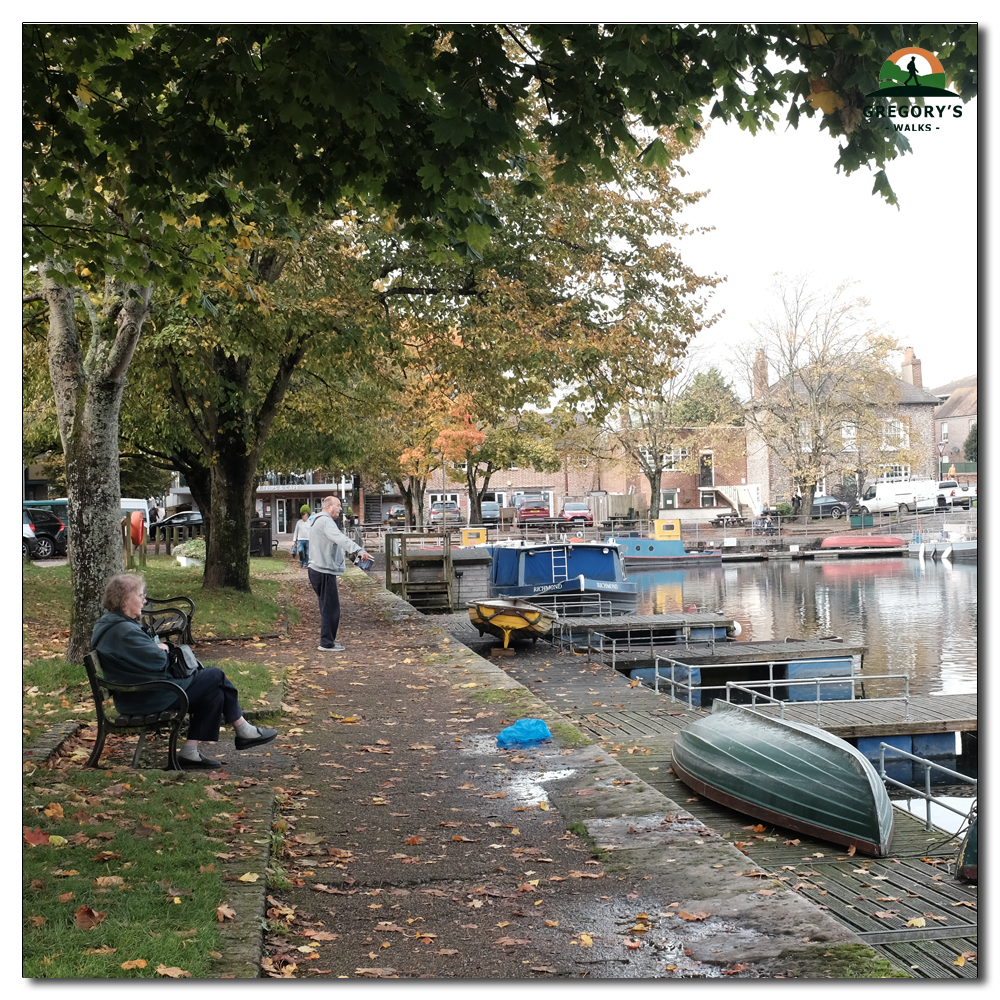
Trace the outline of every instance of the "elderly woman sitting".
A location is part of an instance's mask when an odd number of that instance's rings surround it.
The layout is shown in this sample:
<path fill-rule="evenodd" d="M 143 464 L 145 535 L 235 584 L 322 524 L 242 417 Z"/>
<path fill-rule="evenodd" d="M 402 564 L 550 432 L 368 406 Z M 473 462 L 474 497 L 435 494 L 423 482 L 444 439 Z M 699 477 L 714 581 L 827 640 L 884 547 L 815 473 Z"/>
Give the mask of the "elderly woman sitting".
<path fill-rule="evenodd" d="M 188 698 L 190 723 L 188 738 L 177 754 L 183 769 L 220 769 L 223 762 L 200 753 L 199 742 L 203 740 L 213 742 L 219 739 L 220 716 L 233 726 L 237 751 L 264 744 L 276 738 L 277 730 L 253 726 L 244 719 L 235 687 L 220 668 L 205 668 L 186 678 L 175 678 L 167 672 L 167 645 L 157 642 L 142 629 L 139 618 L 146 598 L 144 578 L 133 573 L 114 576 L 107 584 L 101 601 L 106 612 L 95 625 L 91 645 L 99 655 L 105 676 L 111 683 L 136 684 L 156 679 L 169 680 L 185 690 Z M 123 714 L 156 713 L 171 708 L 176 702 L 169 691 L 121 692 L 114 695 L 116 709 Z"/>

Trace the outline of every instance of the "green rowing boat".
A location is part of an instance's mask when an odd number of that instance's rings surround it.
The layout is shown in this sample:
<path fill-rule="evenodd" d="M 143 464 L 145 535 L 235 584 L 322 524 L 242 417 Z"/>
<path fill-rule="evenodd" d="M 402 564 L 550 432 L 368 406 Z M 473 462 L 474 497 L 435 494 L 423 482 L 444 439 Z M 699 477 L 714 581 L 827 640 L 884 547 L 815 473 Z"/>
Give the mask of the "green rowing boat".
<path fill-rule="evenodd" d="M 970 824 L 957 856 L 956 872 L 957 878 L 978 884 L 978 809 L 974 807 L 970 816 Z"/>
<path fill-rule="evenodd" d="M 893 826 L 893 810 L 886 789 L 872 765 L 854 746 L 811 725 L 775 719 L 741 706 L 718 700 L 714 701 L 712 714 L 688 725 L 674 741 L 672 769 L 682 781 L 699 794 L 752 817 L 881 857 L 887 854 Z"/>

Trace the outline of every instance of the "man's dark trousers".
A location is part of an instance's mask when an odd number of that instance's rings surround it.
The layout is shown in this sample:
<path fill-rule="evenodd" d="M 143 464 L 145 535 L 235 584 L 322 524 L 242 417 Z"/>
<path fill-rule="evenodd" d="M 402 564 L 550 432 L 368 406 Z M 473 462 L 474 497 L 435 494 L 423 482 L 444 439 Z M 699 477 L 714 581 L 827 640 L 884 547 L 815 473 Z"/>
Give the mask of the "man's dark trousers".
<path fill-rule="evenodd" d="M 321 630 L 320 645 L 327 648 L 334 647 L 340 619 L 340 606 L 336 575 L 321 572 L 308 568 L 308 576 L 311 584 L 318 598 L 321 621 Z"/>
<path fill-rule="evenodd" d="M 230 724 L 242 716 L 237 689 L 221 669 L 212 667 L 200 670 L 195 674 L 186 690 L 189 703 L 190 724 L 187 739 L 214 742 L 218 740 L 220 729 L 220 715 Z"/>

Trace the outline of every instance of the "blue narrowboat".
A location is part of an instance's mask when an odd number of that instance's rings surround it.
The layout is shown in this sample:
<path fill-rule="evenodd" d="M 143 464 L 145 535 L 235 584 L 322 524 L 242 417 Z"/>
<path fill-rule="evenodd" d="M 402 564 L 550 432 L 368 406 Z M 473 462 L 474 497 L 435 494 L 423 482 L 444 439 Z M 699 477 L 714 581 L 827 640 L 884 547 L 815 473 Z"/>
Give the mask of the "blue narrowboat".
<path fill-rule="evenodd" d="M 524 599 L 561 615 L 628 614 L 636 611 L 638 591 L 637 585 L 627 580 L 620 551 L 616 544 L 605 542 L 556 541 L 541 543 L 499 543 L 489 547 L 492 558 L 490 569 L 489 596 Z"/>

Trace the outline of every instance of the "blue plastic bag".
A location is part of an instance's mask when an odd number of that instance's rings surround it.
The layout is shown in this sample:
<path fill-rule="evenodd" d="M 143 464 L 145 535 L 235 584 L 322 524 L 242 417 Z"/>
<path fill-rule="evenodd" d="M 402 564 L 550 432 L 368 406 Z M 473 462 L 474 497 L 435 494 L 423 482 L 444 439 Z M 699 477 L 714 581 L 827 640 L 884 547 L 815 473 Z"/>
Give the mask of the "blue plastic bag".
<path fill-rule="evenodd" d="M 524 746 L 538 743 L 551 738 L 551 734 L 546 724 L 543 720 L 531 718 L 523 718 L 501 731 L 496 738 L 498 747 L 503 748 L 514 745 Z"/>

